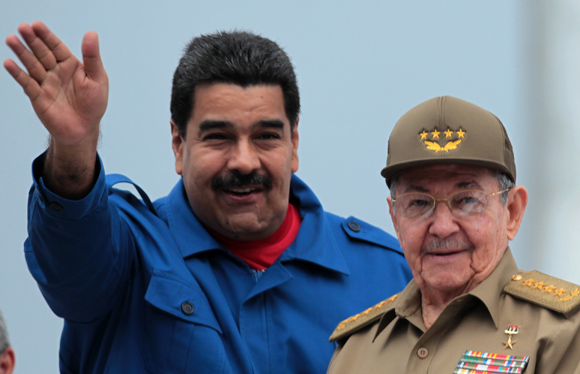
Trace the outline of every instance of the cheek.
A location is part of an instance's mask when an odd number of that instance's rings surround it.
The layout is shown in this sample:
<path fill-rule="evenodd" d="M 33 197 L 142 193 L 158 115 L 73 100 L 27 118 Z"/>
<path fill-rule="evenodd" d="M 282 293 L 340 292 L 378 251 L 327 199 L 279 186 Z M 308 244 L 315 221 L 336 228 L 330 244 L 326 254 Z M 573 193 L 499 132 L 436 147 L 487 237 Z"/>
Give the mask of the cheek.
<path fill-rule="evenodd" d="M 404 251 L 405 257 L 410 265 L 411 266 L 416 268 L 420 267 L 420 254 L 426 229 L 420 225 L 414 224 L 404 224 L 399 226 L 398 237 L 401 247 Z"/>
<path fill-rule="evenodd" d="M 261 162 L 262 166 L 271 177 L 274 183 L 278 183 L 284 186 L 289 185 L 289 180 L 291 179 L 291 175 L 293 171 L 293 162 L 290 158 L 286 157 L 288 155 L 284 154 L 282 155 L 270 155 L 267 157 L 263 157 Z"/>
<path fill-rule="evenodd" d="M 500 238 L 501 234 L 501 228 L 498 224 L 498 219 L 492 215 L 483 215 L 472 227 L 467 233 L 471 233 L 469 238 L 476 249 L 473 253 L 473 265 L 474 269 L 479 270 L 484 269 L 495 264 L 502 251 Z"/>

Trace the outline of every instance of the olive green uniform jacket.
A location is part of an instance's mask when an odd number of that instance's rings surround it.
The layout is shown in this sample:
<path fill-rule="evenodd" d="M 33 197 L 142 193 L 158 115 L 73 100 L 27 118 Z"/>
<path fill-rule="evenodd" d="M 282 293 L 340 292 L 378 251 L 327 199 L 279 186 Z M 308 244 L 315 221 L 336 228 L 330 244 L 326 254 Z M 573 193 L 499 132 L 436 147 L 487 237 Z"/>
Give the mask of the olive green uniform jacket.
<path fill-rule="evenodd" d="M 580 373 L 580 314 L 577 309 L 580 301 L 580 290 L 574 285 L 538 272 L 519 272 L 509 247 L 500 262 L 488 278 L 470 292 L 451 301 L 429 329 L 425 328 L 421 314 L 421 294 L 414 280 L 399 294 L 341 323 L 331 337 L 338 345 L 328 369 L 329 374 L 360 373 L 418 374 L 423 373 L 487 373 L 481 363 L 477 371 L 457 368 L 467 350 L 483 353 L 529 357 L 524 374 L 545 374 L 552 373 L 567 374 Z"/>

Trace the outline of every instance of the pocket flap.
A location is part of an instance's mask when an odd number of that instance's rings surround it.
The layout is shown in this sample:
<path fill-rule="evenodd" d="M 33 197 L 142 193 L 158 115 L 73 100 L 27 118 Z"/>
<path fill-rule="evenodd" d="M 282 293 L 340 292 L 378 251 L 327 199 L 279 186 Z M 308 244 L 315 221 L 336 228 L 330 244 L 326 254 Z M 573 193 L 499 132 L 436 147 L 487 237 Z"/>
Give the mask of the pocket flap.
<path fill-rule="evenodd" d="M 145 297 L 148 302 L 155 307 L 185 321 L 210 327 L 222 334 L 222 331 L 216 319 L 208 299 L 200 288 L 198 284 L 190 284 L 174 278 L 168 273 L 156 271 L 152 276 Z"/>

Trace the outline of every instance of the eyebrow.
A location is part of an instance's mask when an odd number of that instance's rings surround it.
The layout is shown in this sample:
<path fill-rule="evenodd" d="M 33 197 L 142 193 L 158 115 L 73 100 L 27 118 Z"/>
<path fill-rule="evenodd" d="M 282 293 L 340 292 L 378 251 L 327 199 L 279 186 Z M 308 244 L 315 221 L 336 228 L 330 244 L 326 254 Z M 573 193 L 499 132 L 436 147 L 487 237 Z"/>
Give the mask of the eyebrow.
<path fill-rule="evenodd" d="M 481 188 L 480 184 L 475 181 L 470 181 L 468 182 L 461 182 L 456 185 L 458 188 L 467 189 L 474 187 Z"/>
<path fill-rule="evenodd" d="M 417 185 L 409 185 L 404 189 L 403 193 L 414 192 L 418 192 L 427 193 L 431 192 L 429 190 L 421 186 Z"/>
<path fill-rule="evenodd" d="M 206 120 L 202 122 L 201 121 L 199 128 L 198 133 L 200 136 L 203 132 L 212 130 L 217 129 L 224 129 L 229 127 L 233 127 L 232 123 L 228 121 L 216 120 Z"/>
<path fill-rule="evenodd" d="M 404 193 L 413 192 L 430 193 L 430 190 L 422 186 L 418 185 L 408 185 L 403 192 Z M 456 184 L 456 188 L 461 189 L 469 189 L 474 187 L 482 189 L 481 188 L 481 186 L 475 181 L 463 181 L 465 182 L 460 182 Z"/>
<path fill-rule="evenodd" d="M 285 125 L 283 121 L 275 119 L 270 119 L 272 120 L 265 119 L 267 120 L 262 120 L 255 124 L 259 127 L 266 128 L 270 128 L 274 129 L 283 130 Z"/>
<path fill-rule="evenodd" d="M 219 129 L 224 129 L 233 128 L 234 126 L 233 122 L 222 120 L 205 120 L 200 123 L 198 133 L 199 137 L 203 132 Z M 284 122 L 280 120 L 274 119 L 265 119 L 261 120 L 252 126 L 253 127 L 267 128 L 279 130 L 284 130 Z"/>

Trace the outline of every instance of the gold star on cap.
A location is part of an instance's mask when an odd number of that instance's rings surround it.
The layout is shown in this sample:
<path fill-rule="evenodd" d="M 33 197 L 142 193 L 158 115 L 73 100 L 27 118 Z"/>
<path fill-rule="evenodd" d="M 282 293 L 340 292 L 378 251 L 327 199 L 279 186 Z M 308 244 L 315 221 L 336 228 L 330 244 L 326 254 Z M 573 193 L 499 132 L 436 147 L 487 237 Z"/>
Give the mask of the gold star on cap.
<path fill-rule="evenodd" d="M 451 138 L 453 134 L 453 130 L 452 132 L 448 127 L 448 130 L 444 132 L 446 138 Z"/>
<path fill-rule="evenodd" d="M 434 140 L 435 139 L 437 138 L 438 140 L 440 132 L 436 129 L 433 129 L 435 130 L 431 133 Z"/>

